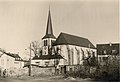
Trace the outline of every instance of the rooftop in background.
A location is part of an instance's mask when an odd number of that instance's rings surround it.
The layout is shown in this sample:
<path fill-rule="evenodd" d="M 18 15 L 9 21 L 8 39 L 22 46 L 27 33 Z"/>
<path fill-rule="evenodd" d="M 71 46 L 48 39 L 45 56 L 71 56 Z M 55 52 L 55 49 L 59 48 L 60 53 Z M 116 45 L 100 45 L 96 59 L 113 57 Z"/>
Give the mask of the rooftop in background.
<path fill-rule="evenodd" d="M 60 33 L 60 34 L 54 44 L 55 45 L 72 45 L 84 47 L 91 48 L 95 49 L 95 47 L 88 39 L 80 37 L 73 35 L 65 33 Z"/>
<path fill-rule="evenodd" d="M 0 52 L 4 53 L 3 54 L 4 56 L 4 54 L 11 57 L 15 58 L 16 61 L 23 61 L 21 57 L 17 54 L 12 53 L 8 53 L 5 51 L 1 49 L 0 48 Z M 2 56 L 2 55 L 1 54 L 1 56 Z"/>
<path fill-rule="evenodd" d="M 120 47 L 120 43 L 110 43 L 108 44 L 98 44 L 96 45 L 97 49 L 97 54 L 100 55 L 119 55 Z"/>

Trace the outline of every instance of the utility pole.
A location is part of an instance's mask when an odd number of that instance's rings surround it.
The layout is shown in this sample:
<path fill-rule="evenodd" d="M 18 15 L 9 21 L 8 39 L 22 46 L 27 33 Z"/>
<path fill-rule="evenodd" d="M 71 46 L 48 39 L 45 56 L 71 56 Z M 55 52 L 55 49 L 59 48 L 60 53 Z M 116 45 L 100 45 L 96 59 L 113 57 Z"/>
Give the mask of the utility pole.
<path fill-rule="evenodd" d="M 29 64 L 29 76 L 31 76 L 31 42 L 30 44 L 30 53 Z"/>

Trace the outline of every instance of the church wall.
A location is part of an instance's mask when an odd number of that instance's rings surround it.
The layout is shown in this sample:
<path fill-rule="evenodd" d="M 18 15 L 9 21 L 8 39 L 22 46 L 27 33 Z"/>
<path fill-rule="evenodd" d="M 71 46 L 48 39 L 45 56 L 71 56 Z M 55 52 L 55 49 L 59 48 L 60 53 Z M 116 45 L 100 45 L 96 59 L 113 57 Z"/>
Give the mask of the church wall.
<path fill-rule="evenodd" d="M 87 49 L 89 51 L 90 50 L 90 53 L 93 53 L 91 51 L 95 52 L 95 56 L 96 56 L 96 49 L 86 48 L 86 47 L 75 46 L 75 45 L 58 45 L 56 47 L 59 47 L 61 49 L 59 53 L 62 55 L 63 58 L 65 59 L 61 59 L 59 65 L 69 65 L 69 57 L 68 57 L 68 50 L 67 50 L 67 46 L 69 47 L 70 51 L 72 50 L 73 52 L 70 52 L 70 55 L 73 54 L 73 56 L 71 56 L 71 59 L 72 57 L 74 58 L 72 60 L 70 65 L 77 65 L 77 64 L 83 64 L 83 60 L 82 60 L 82 57 L 83 55 L 82 55 L 82 50 L 84 51 L 85 57 L 88 57 Z M 79 50 L 79 60 L 78 60 L 77 50 Z M 78 49 L 76 50 L 76 49 Z M 81 50 L 81 49 L 83 49 Z M 73 61 L 73 62 L 72 62 Z"/>
<path fill-rule="evenodd" d="M 32 70 L 31 75 L 34 76 L 38 76 L 42 74 L 43 75 L 51 75 L 55 74 L 55 67 L 45 68 L 41 68 L 33 66 L 32 65 Z"/>

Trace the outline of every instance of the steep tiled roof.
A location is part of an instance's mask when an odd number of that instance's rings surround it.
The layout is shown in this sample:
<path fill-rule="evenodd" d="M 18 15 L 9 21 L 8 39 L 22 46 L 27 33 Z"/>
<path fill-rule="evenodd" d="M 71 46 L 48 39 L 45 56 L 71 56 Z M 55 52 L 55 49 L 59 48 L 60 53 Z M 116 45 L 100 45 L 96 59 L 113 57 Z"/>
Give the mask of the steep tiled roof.
<path fill-rule="evenodd" d="M 90 48 L 88 47 L 95 49 L 95 47 L 88 39 L 76 36 L 65 33 L 60 33 L 60 34 L 54 44 L 55 45 L 74 45 L 84 47 Z"/>

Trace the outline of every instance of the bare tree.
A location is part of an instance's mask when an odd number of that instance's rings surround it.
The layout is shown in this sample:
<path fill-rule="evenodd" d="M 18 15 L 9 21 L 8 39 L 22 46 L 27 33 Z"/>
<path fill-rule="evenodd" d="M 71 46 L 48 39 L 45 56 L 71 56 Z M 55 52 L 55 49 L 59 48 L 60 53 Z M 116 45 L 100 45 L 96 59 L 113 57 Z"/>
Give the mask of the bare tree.
<path fill-rule="evenodd" d="M 31 44 L 31 51 L 35 54 L 33 55 L 40 57 L 38 56 L 42 55 L 42 48 L 40 47 L 40 43 L 37 41 L 33 41 Z M 29 49 L 30 49 L 30 48 L 29 47 Z"/>
<path fill-rule="evenodd" d="M 96 66 L 97 64 L 96 65 L 97 61 L 95 55 L 95 51 L 94 53 L 93 50 L 91 54 L 90 51 L 87 50 L 87 52 L 88 56 L 84 58 L 83 59 L 83 64 L 89 66 Z"/>
<path fill-rule="evenodd" d="M 54 48 L 53 46 L 51 52 L 53 50 L 52 54 L 56 55 L 60 55 L 61 54 L 58 52 L 62 50 L 58 47 L 57 46 L 55 50 L 55 46 Z M 55 65 L 58 65 L 60 61 L 60 59 L 55 59 Z"/>

